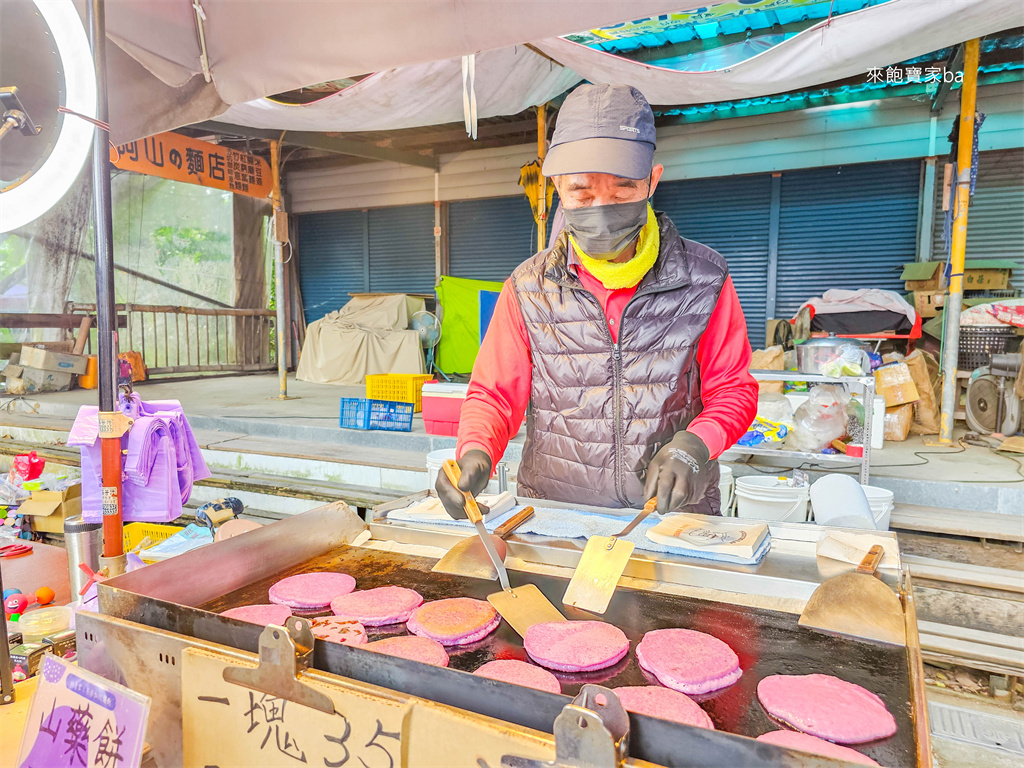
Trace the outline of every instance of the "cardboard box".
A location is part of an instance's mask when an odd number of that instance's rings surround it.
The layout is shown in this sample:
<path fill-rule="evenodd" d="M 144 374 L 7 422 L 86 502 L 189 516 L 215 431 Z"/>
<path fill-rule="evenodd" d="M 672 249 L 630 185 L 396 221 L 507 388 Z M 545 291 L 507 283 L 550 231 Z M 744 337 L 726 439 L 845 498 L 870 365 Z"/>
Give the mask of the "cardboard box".
<path fill-rule="evenodd" d="M 51 651 L 52 645 L 41 643 L 29 643 L 16 646 L 10 649 L 10 656 L 11 668 L 15 675 L 14 679 L 15 683 L 31 677 L 36 674 L 44 656 Z"/>
<path fill-rule="evenodd" d="M 43 643 L 51 646 L 50 652 L 59 657 L 67 659 L 74 659 L 76 655 L 76 631 L 73 629 L 69 629 L 62 632 L 52 635 L 43 638 Z"/>
<path fill-rule="evenodd" d="M 21 350 L 20 363 L 23 367 L 70 374 L 81 374 L 86 372 L 87 368 L 88 356 L 70 354 L 43 349 L 28 345 L 23 345 Z"/>
<path fill-rule="evenodd" d="M 894 362 L 881 366 L 874 371 L 877 393 L 884 398 L 887 409 L 901 405 L 915 402 L 921 398 L 910 372 L 908 365 L 904 362 Z"/>
<path fill-rule="evenodd" d="M 912 295 L 912 302 L 918 314 L 923 318 L 929 318 L 937 316 L 944 305 L 946 296 L 945 292 L 939 291 L 934 292 L 928 291 L 915 291 Z"/>
<path fill-rule="evenodd" d="M 44 392 L 54 392 L 70 390 L 73 386 L 75 374 L 57 372 L 17 366 L 21 368 L 19 376 L 7 376 L 7 394 L 20 395 Z"/>
<path fill-rule="evenodd" d="M 963 286 L 965 290 L 1001 290 L 1009 287 L 1014 261 L 1005 259 L 968 259 L 965 264 Z M 905 264 L 900 279 L 904 280 L 906 291 L 923 291 L 932 292 L 941 291 L 944 287 L 943 278 L 944 262 L 916 262 Z"/>
<path fill-rule="evenodd" d="M 63 523 L 67 517 L 81 513 L 81 483 L 76 483 L 63 491 L 33 491 L 29 500 L 22 503 L 18 509 L 18 513 L 30 517 L 33 529 L 38 532 L 55 533 L 63 533 Z"/>

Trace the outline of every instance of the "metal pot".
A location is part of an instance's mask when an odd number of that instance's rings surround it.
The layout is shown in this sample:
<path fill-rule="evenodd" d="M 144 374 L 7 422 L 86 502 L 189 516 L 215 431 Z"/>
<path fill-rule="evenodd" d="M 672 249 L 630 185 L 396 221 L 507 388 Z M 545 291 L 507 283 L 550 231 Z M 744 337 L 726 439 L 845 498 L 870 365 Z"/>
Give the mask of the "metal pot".
<path fill-rule="evenodd" d="M 870 344 L 849 338 L 840 338 L 831 333 L 826 337 L 814 338 L 801 342 L 795 346 L 797 357 L 797 367 L 799 372 L 816 374 L 823 373 L 822 366 L 842 356 L 845 351 L 854 348 L 862 353 L 859 360 L 862 369 L 865 373 L 870 371 L 870 363 L 867 354 L 871 349 Z"/>

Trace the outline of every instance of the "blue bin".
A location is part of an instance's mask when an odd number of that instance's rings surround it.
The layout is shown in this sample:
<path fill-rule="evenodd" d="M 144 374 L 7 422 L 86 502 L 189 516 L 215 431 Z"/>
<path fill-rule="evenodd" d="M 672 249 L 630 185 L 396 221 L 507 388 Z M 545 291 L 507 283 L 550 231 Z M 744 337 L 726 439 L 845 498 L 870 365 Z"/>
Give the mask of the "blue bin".
<path fill-rule="evenodd" d="M 341 428 L 347 428 L 364 430 L 411 431 L 414 409 L 414 403 L 397 402 L 356 398 L 340 398 L 340 423 Z"/>

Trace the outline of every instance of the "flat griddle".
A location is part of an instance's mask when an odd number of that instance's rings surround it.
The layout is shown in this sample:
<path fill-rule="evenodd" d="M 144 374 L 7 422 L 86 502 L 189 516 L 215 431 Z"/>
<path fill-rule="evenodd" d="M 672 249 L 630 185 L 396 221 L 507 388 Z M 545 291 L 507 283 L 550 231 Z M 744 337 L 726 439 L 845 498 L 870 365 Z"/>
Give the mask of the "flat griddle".
<path fill-rule="evenodd" d="M 569 620 L 601 618 L 621 628 L 632 642 L 629 655 L 610 669 L 591 673 L 555 673 L 561 681 L 563 695 L 574 696 L 585 682 L 612 687 L 656 684 L 637 664 L 634 649 L 646 631 L 676 627 L 704 631 L 727 642 L 737 652 L 744 675 L 735 685 L 697 698 L 720 731 L 752 737 L 778 728 L 757 701 L 756 682 L 771 674 L 834 674 L 880 695 L 899 726 L 894 737 L 854 747 L 889 768 L 908 768 L 917 764 L 908 655 L 907 649 L 847 638 L 832 637 L 799 627 L 796 615 L 654 592 L 619 588 L 602 618 L 562 606 Z M 268 590 L 275 581 L 293 574 L 321 571 L 342 571 L 356 577 L 358 590 L 394 584 L 418 590 L 427 601 L 453 597 L 475 597 L 483 600 L 495 588 L 492 582 L 431 572 L 434 559 L 372 549 L 343 547 L 249 584 L 197 607 L 215 614 L 236 606 L 268 602 Z M 451 681 L 449 672 L 394 658 L 386 673 L 365 657 L 378 655 L 331 643 L 316 643 L 314 666 L 408 692 L 412 678 L 428 688 Z M 528 659 L 519 637 L 504 621 L 495 633 L 470 646 L 450 647 L 450 669 L 469 672 L 494 659 Z M 185 629 L 205 639 L 241 647 L 254 646 L 260 628 L 222 619 L 195 617 Z M 567 581 L 557 577 L 509 572 L 513 585 L 533 582 L 555 605 L 560 605 Z M 535 706 L 540 713 L 558 706 L 559 697 L 523 689 L 519 702 L 509 701 L 509 706 Z M 367 629 L 370 641 L 406 633 L 403 625 Z M 643 718 L 647 733 L 659 727 L 658 722 Z"/>

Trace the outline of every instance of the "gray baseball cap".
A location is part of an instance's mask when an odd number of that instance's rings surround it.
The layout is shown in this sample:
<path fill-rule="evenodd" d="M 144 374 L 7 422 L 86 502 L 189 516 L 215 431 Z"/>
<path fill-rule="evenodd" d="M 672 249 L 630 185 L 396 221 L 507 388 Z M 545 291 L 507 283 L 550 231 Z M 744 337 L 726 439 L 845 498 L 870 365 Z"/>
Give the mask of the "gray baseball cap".
<path fill-rule="evenodd" d="M 646 179 L 652 171 L 656 137 L 653 111 L 640 90 L 627 85 L 585 84 L 570 92 L 559 111 L 550 147 L 541 171 L 546 176 L 586 173 L 606 173 L 629 179 Z"/>

